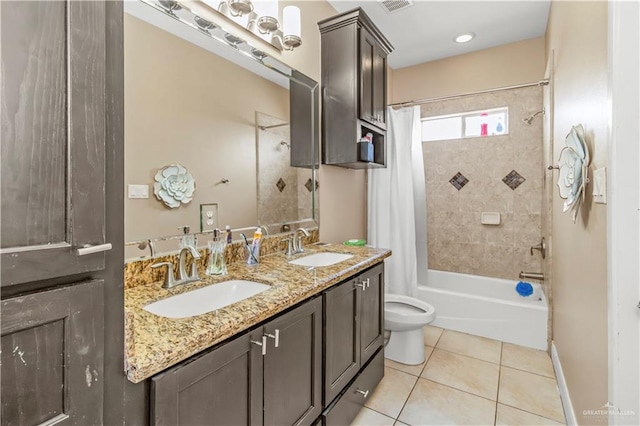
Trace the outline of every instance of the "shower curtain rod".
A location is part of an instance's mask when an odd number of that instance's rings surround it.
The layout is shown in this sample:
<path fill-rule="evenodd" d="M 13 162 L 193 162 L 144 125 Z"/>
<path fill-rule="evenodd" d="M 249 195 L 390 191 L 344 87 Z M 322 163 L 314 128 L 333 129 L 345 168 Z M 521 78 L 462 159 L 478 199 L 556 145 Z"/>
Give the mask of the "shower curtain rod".
<path fill-rule="evenodd" d="M 391 104 L 388 106 L 395 108 L 400 108 L 419 105 L 438 101 L 454 99 L 465 97 L 473 95 L 483 94 L 506 90 L 513 89 L 535 86 L 545 86 L 549 84 L 549 79 L 545 79 L 537 82 L 501 87 L 497 88 L 465 93 L 454 95 L 445 96 L 409 101 Z"/>

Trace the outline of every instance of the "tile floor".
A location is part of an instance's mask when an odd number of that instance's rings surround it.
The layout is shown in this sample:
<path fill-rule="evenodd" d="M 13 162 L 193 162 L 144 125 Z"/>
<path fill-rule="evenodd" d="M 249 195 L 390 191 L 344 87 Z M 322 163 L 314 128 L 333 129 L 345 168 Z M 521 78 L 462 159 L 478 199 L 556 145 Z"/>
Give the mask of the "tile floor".
<path fill-rule="evenodd" d="M 425 330 L 426 360 L 422 365 L 408 366 L 385 359 L 385 376 L 351 426 L 454 425 L 553 425 L 566 424 L 551 360 L 547 353 L 503 342 L 434 327 L 427 326 Z"/>

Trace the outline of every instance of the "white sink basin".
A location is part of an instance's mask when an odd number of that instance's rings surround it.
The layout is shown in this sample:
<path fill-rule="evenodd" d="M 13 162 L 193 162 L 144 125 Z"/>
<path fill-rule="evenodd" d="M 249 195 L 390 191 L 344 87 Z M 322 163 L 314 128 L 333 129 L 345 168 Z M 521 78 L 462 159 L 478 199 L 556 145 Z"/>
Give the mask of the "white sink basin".
<path fill-rule="evenodd" d="M 270 286 L 256 282 L 241 280 L 230 280 L 174 296 L 146 305 L 143 309 L 156 315 L 171 318 L 185 318 L 199 315 L 216 310 L 253 296 L 267 290 Z"/>
<path fill-rule="evenodd" d="M 289 262 L 291 264 L 310 267 L 320 267 L 332 265 L 343 261 L 354 256 L 349 254 L 323 252 L 309 255 Z"/>

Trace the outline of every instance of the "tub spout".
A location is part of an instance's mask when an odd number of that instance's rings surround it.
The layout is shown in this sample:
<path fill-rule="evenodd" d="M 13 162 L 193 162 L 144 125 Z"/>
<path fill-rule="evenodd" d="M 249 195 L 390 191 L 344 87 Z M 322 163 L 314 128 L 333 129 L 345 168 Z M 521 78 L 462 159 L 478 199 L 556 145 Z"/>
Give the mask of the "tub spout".
<path fill-rule="evenodd" d="M 540 272 L 527 272 L 521 271 L 519 275 L 519 279 L 531 279 L 540 281 L 544 281 L 544 273 Z"/>

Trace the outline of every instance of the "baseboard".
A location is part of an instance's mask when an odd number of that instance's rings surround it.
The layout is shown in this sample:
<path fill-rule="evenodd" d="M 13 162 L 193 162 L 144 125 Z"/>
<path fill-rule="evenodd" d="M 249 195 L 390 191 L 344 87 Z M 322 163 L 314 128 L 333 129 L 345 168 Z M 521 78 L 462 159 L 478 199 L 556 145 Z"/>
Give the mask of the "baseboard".
<path fill-rule="evenodd" d="M 553 365 L 555 372 L 564 413 L 567 425 L 572 426 L 578 425 L 575 414 L 564 375 L 555 344 L 552 341 L 551 346 L 551 356 Z"/>

